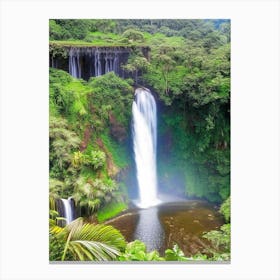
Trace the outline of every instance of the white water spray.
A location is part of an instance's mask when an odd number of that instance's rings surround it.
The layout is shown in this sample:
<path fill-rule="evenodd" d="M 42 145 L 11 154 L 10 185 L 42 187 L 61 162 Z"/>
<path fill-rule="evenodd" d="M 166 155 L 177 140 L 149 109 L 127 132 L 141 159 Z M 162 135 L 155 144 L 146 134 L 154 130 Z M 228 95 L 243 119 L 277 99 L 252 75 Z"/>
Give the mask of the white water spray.
<path fill-rule="evenodd" d="M 65 216 L 66 222 L 66 224 L 69 224 L 72 220 L 73 222 L 73 216 L 71 202 L 71 198 L 67 198 L 69 199 L 61 199 L 61 200 L 63 204 Z"/>
<path fill-rule="evenodd" d="M 157 120 L 156 103 L 152 94 L 148 89 L 138 88 L 135 92 L 135 100 L 132 105 L 133 123 L 133 142 L 134 154 L 139 192 L 140 199 L 139 200 L 138 206 L 142 208 L 147 208 L 155 205 L 159 203 L 157 196 L 156 154 L 157 142 Z"/>

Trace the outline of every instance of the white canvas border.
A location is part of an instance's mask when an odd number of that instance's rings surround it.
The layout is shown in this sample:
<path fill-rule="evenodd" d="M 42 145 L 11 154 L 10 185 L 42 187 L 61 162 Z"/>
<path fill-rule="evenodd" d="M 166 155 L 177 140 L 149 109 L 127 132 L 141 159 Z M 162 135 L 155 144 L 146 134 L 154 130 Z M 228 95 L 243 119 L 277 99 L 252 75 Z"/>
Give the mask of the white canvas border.
<path fill-rule="evenodd" d="M 258 1 L 91 1 L 20 1 L 7 0 L 1 2 L 1 168 L 1 226 L 0 279 L 143 279 L 279 279 L 279 155 L 279 1 Z M 232 149 L 232 262 L 228 265 L 123 265 L 50 265 L 48 261 L 48 117 L 48 18 L 230 18 L 232 25 Z"/>

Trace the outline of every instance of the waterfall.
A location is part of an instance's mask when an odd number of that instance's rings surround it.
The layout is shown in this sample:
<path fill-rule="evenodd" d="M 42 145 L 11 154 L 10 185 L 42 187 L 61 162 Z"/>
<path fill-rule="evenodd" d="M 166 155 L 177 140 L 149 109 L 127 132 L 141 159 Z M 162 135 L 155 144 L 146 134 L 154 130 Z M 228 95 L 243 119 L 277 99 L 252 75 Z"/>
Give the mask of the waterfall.
<path fill-rule="evenodd" d="M 157 180 L 156 169 L 157 127 L 156 103 L 152 94 L 148 89 L 138 88 L 135 92 L 135 100 L 132 105 L 133 123 L 132 134 L 133 132 L 133 140 L 134 156 L 136 167 L 136 174 L 139 190 L 139 207 L 146 208 L 155 205 L 160 201 L 157 198 Z"/>
<path fill-rule="evenodd" d="M 81 72 L 80 59 L 80 55 L 78 50 L 71 48 L 69 52 L 69 72 L 73 77 L 77 78 L 81 78 Z"/>
<path fill-rule="evenodd" d="M 113 48 L 99 47 L 69 47 L 68 70 L 71 75 L 76 78 L 88 79 L 91 77 L 95 77 L 100 76 L 113 71 L 117 75 L 121 76 L 121 65 L 125 63 L 128 59 L 129 54 L 131 50 L 129 48 L 111 47 Z M 54 65 L 54 61 L 50 60 L 50 65 Z M 58 68 L 62 68 L 61 64 L 60 67 L 54 67 Z"/>
<path fill-rule="evenodd" d="M 62 203 L 63 203 L 64 217 L 66 220 L 66 224 L 69 224 L 72 220 L 73 222 L 74 214 L 73 216 L 72 205 L 72 199 L 70 198 L 66 199 L 61 199 Z"/>
<path fill-rule="evenodd" d="M 101 64 L 100 53 L 98 49 L 94 52 L 95 63 L 94 61 L 95 69 L 95 76 L 101 76 L 102 74 L 102 67 L 101 69 L 102 65 Z"/>

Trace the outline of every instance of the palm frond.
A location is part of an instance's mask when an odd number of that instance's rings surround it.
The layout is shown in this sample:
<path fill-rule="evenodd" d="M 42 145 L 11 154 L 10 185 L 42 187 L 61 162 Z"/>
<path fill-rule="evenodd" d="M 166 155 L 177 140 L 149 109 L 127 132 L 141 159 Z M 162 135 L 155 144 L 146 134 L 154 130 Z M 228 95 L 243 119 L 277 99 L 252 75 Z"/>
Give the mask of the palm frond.
<path fill-rule="evenodd" d="M 116 248 L 114 246 L 110 246 L 100 242 L 91 241 L 83 240 L 79 240 L 75 241 L 70 241 L 69 246 L 69 250 L 74 253 L 79 260 L 95 260 L 102 261 L 115 260 L 119 255 L 120 257 L 120 251 Z"/>
<path fill-rule="evenodd" d="M 100 261 L 113 260 L 119 256 L 121 251 L 125 248 L 126 242 L 124 238 L 120 232 L 116 229 L 111 226 L 101 224 L 97 225 L 86 223 L 84 224 L 82 219 L 80 218 L 74 221 L 65 227 L 63 231 L 67 233 L 67 240 L 65 248 L 62 259 L 63 260 L 68 250 L 71 252 L 75 259 L 80 260 L 96 260 Z"/>

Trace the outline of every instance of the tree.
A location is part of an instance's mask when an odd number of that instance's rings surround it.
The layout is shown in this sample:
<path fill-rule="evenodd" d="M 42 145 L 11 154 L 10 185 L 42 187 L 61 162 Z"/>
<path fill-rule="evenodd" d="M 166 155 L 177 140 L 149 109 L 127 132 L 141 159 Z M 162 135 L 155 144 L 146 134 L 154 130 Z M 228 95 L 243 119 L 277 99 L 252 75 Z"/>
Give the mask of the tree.
<path fill-rule="evenodd" d="M 138 82 L 138 73 L 147 70 L 150 64 L 148 61 L 142 54 L 138 53 L 133 53 L 129 58 L 127 64 L 123 66 L 123 69 L 127 71 L 127 72 L 134 73 L 135 77 L 135 81 L 137 85 Z"/>
<path fill-rule="evenodd" d="M 131 43 L 138 42 L 142 42 L 144 41 L 144 37 L 143 33 L 134 29 L 129 29 L 125 31 L 122 35 L 123 38 L 127 38 Z"/>

